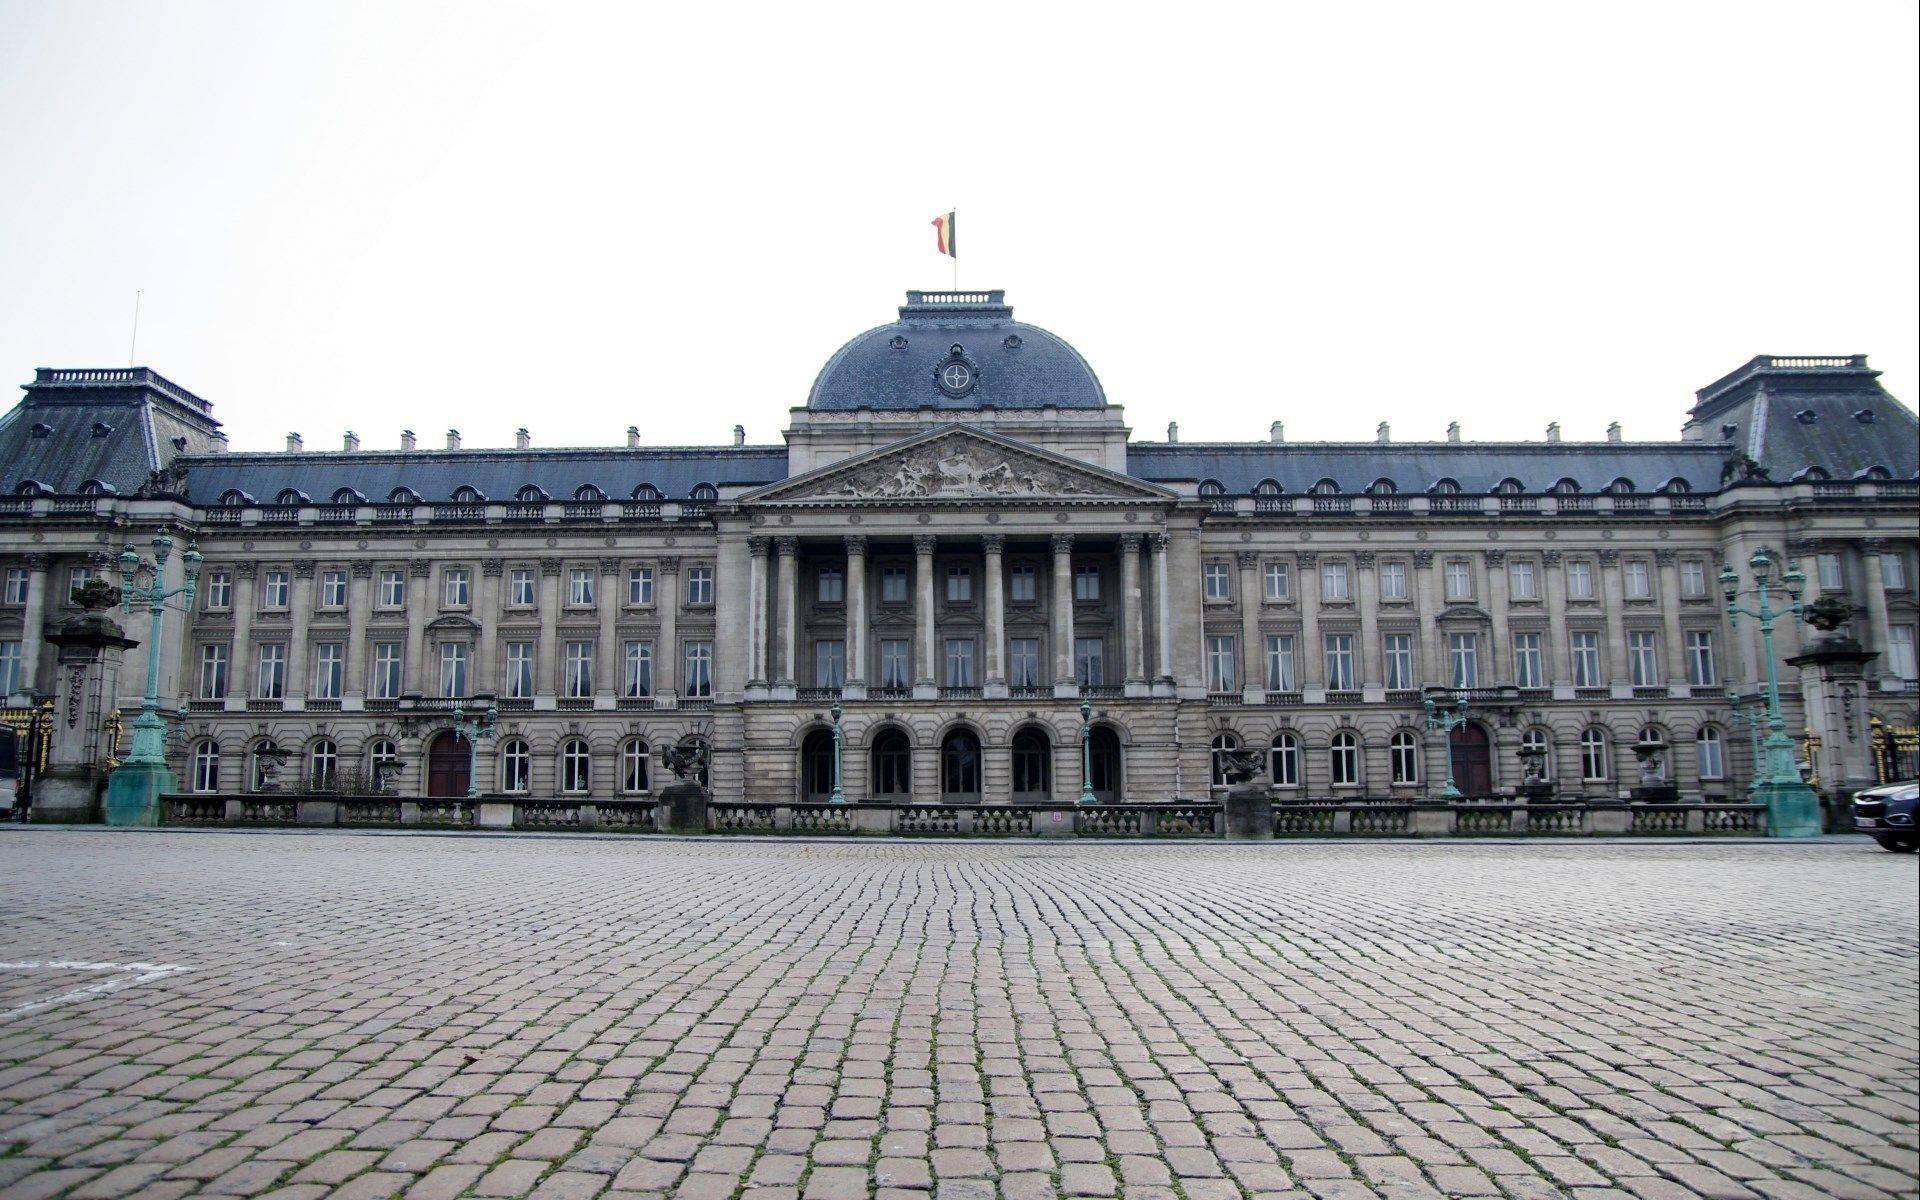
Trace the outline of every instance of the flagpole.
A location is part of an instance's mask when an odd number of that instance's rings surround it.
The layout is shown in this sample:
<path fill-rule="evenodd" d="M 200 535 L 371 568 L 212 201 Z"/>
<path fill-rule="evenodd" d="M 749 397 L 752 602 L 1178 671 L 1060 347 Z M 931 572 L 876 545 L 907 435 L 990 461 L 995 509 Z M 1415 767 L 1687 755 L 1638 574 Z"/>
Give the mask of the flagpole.
<path fill-rule="evenodd" d="M 958 292 L 957 237 L 950 244 L 954 251 L 950 256 L 952 263 L 952 286 L 954 291 Z M 955 229 L 948 234 L 953 239 L 957 229 L 957 207 L 953 207 L 948 210 L 952 216 Z"/>

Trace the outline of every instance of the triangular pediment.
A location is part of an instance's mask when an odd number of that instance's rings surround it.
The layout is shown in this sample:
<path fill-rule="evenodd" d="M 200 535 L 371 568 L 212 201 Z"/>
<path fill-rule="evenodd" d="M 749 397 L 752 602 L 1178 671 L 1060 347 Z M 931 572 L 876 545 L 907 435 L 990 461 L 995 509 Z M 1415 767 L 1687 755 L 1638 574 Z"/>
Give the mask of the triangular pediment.
<path fill-rule="evenodd" d="M 1004 437 L 961 426 L 949 426 L 921 434 L 748 493 L 738 498 L 742 504 L 961 501 L 1144 501 L 1173 499 L 1175 494 L 1167 489 Z"/>

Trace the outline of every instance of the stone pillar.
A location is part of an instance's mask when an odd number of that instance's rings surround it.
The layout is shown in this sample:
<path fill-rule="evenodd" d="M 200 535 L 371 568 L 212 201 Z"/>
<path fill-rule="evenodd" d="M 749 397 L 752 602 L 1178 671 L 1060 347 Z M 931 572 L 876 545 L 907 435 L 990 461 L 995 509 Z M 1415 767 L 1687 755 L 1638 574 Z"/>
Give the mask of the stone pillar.
<path fill-rule="evenodd" d="M 403 673 L 402 694 L 437 694 L 437 677 L 433 677 L 432 687 L 427 682 L 425 627 L 430 609 L 436 605 L 432 585 L 431 562 L 425 559 L 414 559 L 408 564 L 407 605 L 408 630 Z M 557 597 L 553 603 L 543 606 L 543 624 L 557 607 Z M 558 562 L 554 560 L 554 575 L 558 574 Z"/>
<path fill-rule="evenodd" d="M 476 694 L 498 695 L 500 674 L 498 639 L 498 630 L 502 607 L 500 593 L 504 564 L 500 558 L 487 558 L 480 562 L 480 577 L 474 597 L 473 617 L 479 627 L 475 640 L 471 690 Z"/>
<path fill-rule="evenodd" d="M 97 819 L 104 774 L 104 760 L 112 750 L 101 740 L 105 717 L 114 708 L 119 668 L 124 650 L 140 643 L 126 637 L 118 624 L 99 611 L 88 611 L 62 622 L 47 639 L 59 649 L 53 688 L 55 703 L 46 771 L 35 781 L 29 816 L 34 822 L 87 822 Z M 172 785 L 164 764 L 154 764 L 160 780 L 156 786 L 140 790 L 128 819 L 115 824 L 158 824 L 159 811 L 152 799 Z M 145 604 L 134 611 L 145 617 Z"/>
<path fill-rule="evenodd" d="M 620 604 L 621 562 L 618 558 L 599 559 L 595 598 L 598 624 L 595 652 L 594 708 L 599 709 L 613 709 L 619 690 L 619 674 L 620 664 L 617 621 Z"/>
<path fill-rule="evenodd" d="M 1881 560 L 1883 555 L 1898 555 L 1898 549 L 1883 542 L 1871 541 L 1866 543 L 1861 561 L 1864 577 L 1863 585 L 1868 613 L 1868 636 L 1866 648 L 1877 652 L 1880 656 L 1866 667 L 1869 679 L 1890 676 L 1890 665 L 1885 657 L 1891 640 L 1890 633 L 1891 624 Z"/>
<path fill-rule="evenodd" d="M 844 540 L 846 555 L 844 603 L 846 618 L 846 681 L 842 694 L 850 699 L 864 699 L 866 694 L 868 646 L 867 575 L 867 541 L 865 535 L 848 535 Z"/>
<path fill-rule="evenodd" d="M 309 666 L 309 630 L 313 607 L 313 593 L 316 562 L 310 559 L 295 561 L 292 565 L 289 623 L 290 627 L 285 694 L 287 709 L 303 708 L 306 695 L 310 689 Z"/>
<path fill-rule="evenodd" d="M 676 557 L 662 557 L 656 561 L 656 606 L 659 622 L 659 638 L 655 651 L 653 667 L 655 701 L 656 707 L 676 707 L 678 694 L 678 671 L 681 661 L 677 638 L 677 616 L 682 598 L 679 576 L 680 564 Z"/>
<path fill-rule="evenodd" d="M 1004 536 L 998 533 L 985 535 L 982 540 L 984 560 L 985 667 L 983 697 L 988 698 L 1005 698 L 1008 694 L 1005 657 L 1005 594 L 1003 571 Z"/>
<path fill-rule="evenodd" d="M 1322 592 L 1317 553 L 1310 551 L 1296 552 L 1297 593 L 1301 616 L 1301 630 L 1294 654 L 1295 687 L 1318 698 L 1324 696 L 1324 656 L 1318 621 Z"/>
<path fill-rule="evenodd" d="M 1236 597 L 1240 616 L 1240 652 L 1241 690 L 1247 703 L 1258 704 L 1265 698 L 1264 651 L 1260 629 L 1259 568 L 1260 554 L 1256 551 L 1243 550 L 1236 553 L 1237 579 Z"/>
<path fill-rule="evenodd" d="M 1802 653 L 1786 659 L 1787 663 L 1816 678 L 1819 686 L 1805 690 L 1806 724 L 1820 735 L 1822 743 L 1817 767 L 1827 832 L 1852 832 L 1851 796 L 1855 790 L 1875 785 L 1875 778 L 1864 671 L 1877 653 L 1840 629 L 1816 636 Z"/>
<path fill-rule="evenodd" d="M 1607 639 L 1606 658 L 1610 689 L 1613 698 L 1632 698 L 1632 687 L 1628 662 L 1627 639 L 1624 621 L 1625 606 L 1624 589 L 1618 550 L 1604 547 L 1597 554 Z"/>
<path fill-rule="evenodd" d="M 780 649 L 779 667 L 775 687 L 790 694 L 797 685 L 798 590 L 798 538 L 781 537 L 774 540 L 778 561 L 777 590 L 779 609 Z"/>
<path fill-rule="evenodd" d="M 914 699 L 937 699 L 935 648 L 935 630 L 934 555 L 936 540 L 932 534 L 914 535 L 915 563 L 915 609 L 916 647 L 919 660 L 914 669 Z"/>
<path fill-rule="evenodd" d="M 748 538 L 749 568 L 749 656 L 747 690 L 750 699 L 765 699 L 768 685 L 768 651 L 767 560 L 771 545 L 770 540 L 762 535 Z M 656 591 L 656 606 L 661 604 L 660 593 Z"/>
<path fill-rule="evenodd" d="M 22 626 L 20 691 L 32 693 L 40 687 L 40 660 L 42 655 L 50 557 L 43 553 L 28 554 L 25 560 L 29 574 L 28 588 Z"/>
<path fill-rule="evenodd" d="M 1481 686 L 1492 686 L 1513 680 L 1511 631 L 1509 622 L 1511 599 L 1504 550 L 1486 550 L 1481 555 L 1485 576 L 1485 591 L 1491 618 L 1491 645 L 1486 647 L 1479 665 Z M 1496 748 L 1490 745 L 1490 754 L 1496 753 Z M 1496 761 L 1495 768 L 1497 778 L 1498 765 Z"/>
<path fill-rule="evenodd" d="M 1546 600 L 1548 621 L 1543 642 L 1543 682 L 1551 686 L 1556 699 L 1572 699 L 1574 694 L 1571 681 L 1570 662 L 1565 632 L 1567 616 L 1567 593 L 1560 551 L 1555 548 L 1542 551 L 1543 590 Z"/>
<path fill-rule="evenodd" d="M 1354 554 L 1355 577 L 1354 584 L 1361 621 L 1360 643 L 1357 656 L 1363 702 L 1379 703 L 1385 700 L 1383 650 L 1378 620 L 1378 587 L 1375 552 L 1363 549 Z"/>
<path fill-rule="evenodd" d="M 1436 685 L 1446 682 L 1442 642 L 1443 634 L 1438 622 L 1439 610 L 1436 574 L 1440 569 L 1431 550 L 1416 550 L 1413 555 L 1413 568 L 1415 579 L 1416 612 L 1419 630 L 1417 651 L 1420 675 L 1416 682 L 1421 686 Z"/>
<path fill-rule="evenodd" d="M 1073 534 L 1056 532 L 1051 539 L 1053 573 L 1051 599 L 1053 608 L 1055 653 L 1055 696 L 1063 698 L 1077 698 L 1079 690 L 1074 670 L 1074 607 L 1072 561 Z"/>
<path fill-rule="evenodd" d="M 1690 696 L 1686 664 L 1684 636 L 1680 620 L 1680 583 L 1674 550 L 1659 547 L 1655 552 L 1658 594 L 1657 599 L 1661 613 L 1664 668 L 1669 697 Z M 1691 764 L 1697 769 L 1697 761 Z"/>
<path fill-rule="evenodd" d="M 254 686 L 256 665 L 251 640 L 251 626 L 255 608 L 255 586 L 258 569 L 257 561 L 248 560 L 234 565 L 235 582 L 232 602 L 233 634 L 229 665 L 229 684 L 226 709 L 243 711 Z"/>
<path fill-rule="evenodd" d="M 1149 538 L 1154 584 L 1156 619 L 1156 660 L 1152 691 L 1157 696 L 1173 696 L 1177 688 L 1173 656 L 1173 621 L 1169 583 L 1168 553 L 1169 539 L 1166 533 L 1153 533 Z"/>
<path fill-rule="evenodd" d="M 369 594 L 373 563 L 357 560 L 349 565 L 348 634 L 345 648 L 346 660 L 344 670 L 343 708 L 357 709 L 362 708 L 365 694 L 368 663 L 367 620 L 371 607 Z"/>
<path fill-rule="evenodd" d="M 1122 600 L 1122 634 L 1126 666 L 1123 692 L 1130 697 L 1148 696 L 1148 679 L 1145 654 L 1146 636 L 1140 567 L 1142 535 L 1128 532 L 1119 538 Z"/>

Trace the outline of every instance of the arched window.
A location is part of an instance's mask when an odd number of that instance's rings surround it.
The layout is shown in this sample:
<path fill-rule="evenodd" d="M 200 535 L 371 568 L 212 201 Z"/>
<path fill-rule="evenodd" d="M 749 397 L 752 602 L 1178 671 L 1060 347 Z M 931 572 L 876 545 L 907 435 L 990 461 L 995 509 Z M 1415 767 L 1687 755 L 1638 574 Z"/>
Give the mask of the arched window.
<path fill-rule="evenodd" d="M 274 783 L 281 758 L 275 753 L 278 749 L 277 742 L 269 738 L 257 743 L 252 749 L 249 779 L 249 791 L 263 791 L 270 784 Z"/>
<path fill-rule="evenodd" d="M 241 507 L 249 503 L 249 497 L 243 492 L 237 489 L 229 489 L 221 495 L 218 502 L 221 506 L 230 507 Z"/>
<path fill-rule="evenodd" d="M 1582 489 L 1578 482 L 1568 477 L 1563 477 L 1554 484 L 1551 490 L 1553 493 L 1563 495 L 1580 493 Z"/>
<path fill-rule="evenodd" d="M 282 505 L 300 505 L 308 502 L 308 497 L 295 489 L 287 488 L 281 490 L 276 497 L 276 503 Z"/>
<path fill-rule="evenodd" d="M 1241 743 L 1239 737 L 1230 731 L 1222 731 L 1214 736 L 1210 743 L 1211 781 L 1214 787 L 1228 786 L 1225 752 L 1238 749 Z"/>
<path fill-rule="evenodd" d="M 212 793 L 218 791 L 220 786 L 220 747 L 217 741 L 206 740 L 198 743 L 195 747 L 192 758 L 191 790 L 197 793 Z"/>
<path fill-rule="evenodd" d="M 1226 488 L 1217 480 L 1209 479 L 1201 482 L 1198 487 L 1198 494 L 1203 497 L 1219 497 L 1226 495 Z"/>
<path fill-rule="evenodd" d="M 662 493 L 655 485 L 643 483 L 635 487 L 632 492 L 631 498 L 637 501 L 648 502 L 659 502 L 662 498 Z"/>
<path fill-rule="evenodd" d="M 1049 738 L 1043 730 L 1030 726 L 1017 731 L 1011 741 L 1013 792 L 1016 798 L 1030 800 L 1044 799 L 1052 790 L 1051 770 L 1052 750 Z"/>
<path fill-rule="evenodd" d="M 905 733 L 896 728 L 886 728 L 875 736 L 870 753 L 870 794 L 875 797 L 899 798 L 911 795 L 911 745 Z"/>
<path fill-rule="evenodd" d="M 1353 786 L 1359 784 L 1359 741 L 1352 732 L 1343 731 L 1334 735 L 1329 746 L 1329 764 L 1331 781 L 1334 786 Z"/>
<path fill-rule="evenodd" d="M 1300 784 L 1300 751 L 1298 737 L 1290 731 L 1281 731 L 1273 737 L 1270 747 L 1270 777 L 1273 785 L 1283 787 L 1294 787 Z"/>
<path fill-rule="evenodd" d="M 562 745 L 560 755 L 560 791 L 569 794 L 582 794 L 588 792 L 591 786 L 591 764 L 589 748 L 585 740 L 578 738 L 570 738 Z"/>
<path fill-rule="evenodd" d="M 356 505 L 364 502 L 364 498 L 350 487 L 344 487 L 336 490 L 331 497 L 331 502 L 336 505 Z"/>
<path fill-rule="evenodd" d="M 606 499 L 605 494 L 598 487 L 591 484 L 584 484 L 577 488 L 573 494 L 573 500 L 579 502 L 591 502 L 602 501 Z"/>
<path fill-rule="evenodd" d="M 689 494 L 689 498 L 695 503 L 707 503 L 717 500 L 717 490 L 712 484 L 702 483 L 695 486 Z"/>
<path fill-rule="evenodd" d="M 1386 478 L 1379 478 L 1367 487 L 1368 494 L 1375 495 L 1388 495 L 1397 494 L 1398 490 L 1397 485 L 1393 480 Z"/>
<path fill-rule="evenodd" d="M 314 791 L 330 790 L 337 781 L 338 755 L 337 745 L 332 739 L 323 737 L 313 742 L 309 751 L 308 775 L 309 785 Z"/>
<path fill-rule="evenodd" d="M 1261 481 L 1254 490 L 1255 496 L 1276 497 L 1282 494 L 1282 487 L 1276 480 L 1268 479 Z"/>
<path fill-rule="evenodd" d="M 524 794 L 530 790 L 531 755 L 527 741 L 519 738 L 510 738 L 502 743 L 499 754 L 500 768 L 500 785 L 503 792 L 513 794 Z"/>
<path fill-rule="evenodd" d="M 1700 728 L 1696 735 L 1696 754 L 1699 777 L 1703 780 L 1720 780 L 1725 778 L 1723 743 L 1720 732 L 1716 727 L 1709 725 Z"/>
<path fill-rule="evenodd" d="M 1619 477 L 1611 481 L 1605 490 L 1610 494 L 1631 494 L 1636 491 L 1636 487 L 1632 480 L 1625 477 Z"/>
<path fill-rule="evenodd" d="M 107 494 L 107 488 L 100 481 L 91 479 L 82 483 L 77 491 L 78 495 L 88 497 L 97 497 Z"/>
<path fill-rule="evenodd" d="M 833 739 L 831 731 L 826 729 L 815 729 L 806 736 L 802 743 L 800 754 L 801 780 L 801 800 L 809 802 L 820 803 L 829 800 L 833 789 Z"/>
<path fill-rule="evenodd" d="M 1551 778 L 1553 773 L 1551 737 L 1546 730 L 1536 727 L 1527 729 L 1522 736 L 1520 744 L 1521 750 L 1530 754 L 1535 751 L 1539 752 L 1540 770 L 1543 777 Z"/>
<path fill-rule="evenodd" d="M 1389 742 L 1389 754 L 1391 782 L 1395 784 L 1411 785 L 1419 782 L 1417 741 L 1411 731 L 1402 729 L 1393 734 Z"/>
<path fill-rule="evenodd" d="M 1580 735 L 1580 745 L 1583 780 L 1591 782 L 1606 781 L 1609 777 L 1607 735 L 1605 730 L 1598 728 L 1588 728 Z"/>
<path fill-rule="evenodd" d="M 1122 777 L 1122 750 L 1118 734 L 1109 726 L 1095 725 L 1089 735 L 1088 766 L 1092 789 L 1098 801 L 1102 803 L 1117 803 L 1121 800 Z"/>
<path fill-rule="evenodd" d="M 1641 727 L 1636 739 L 1641 743 L 1658 743 L 1664 746 L 1669 744 L 1669 740 L 1659 727 L 1652 725 Z M 1663 781 L 1668 778 L 1670 750 L 1670 746 L 1668 752 L 1655 755 L 1651 761 L 1654 771 L 1654 777 Z"/>
<path fill-rule="evenodd" d="M 1457 481 L 1450 478 L 1441 478 L 1429 489 L 1430 493 L 1440 495 L 1452 495 L 1461 493 L 1461 488 Z"/>
<path fill-rule="evenodd" d="M 639 793 L 648 791 L 650 786 L 649 764 L 650 754 L 648 743 L 637 737 L 628 740 L 622 747 L 621 766 L 621 791 L 627 793 Z"/>
<path fill-rule="evenodd" d="M 398 773 L 399 761 L 396 744 L 388 738 L 376 738 L 369 742 L 366 748 L 366 776 L 369 786 L 375 790 L 379 790 Z"/>
<path fill-rule="evenodd" d="M 476 489 L 468 485 L 462 485 L 454 490 L 451 496 L 451 500 L 456 503 L 481 503 L 485 497 Z"/>
<path fill-rule="evenodd" d="M 411 504 L 420 502 L 418 494 L 408 487 L 403 486 L 392 489 L 387 502 L 395 504 Z"/>
<path fill-rule="evenodd" d="M 522 486 L 516 493 L 515 498 L 516 502 L 525 503 L 537 503 L 545 501 L 549 498 L 547 492 L 535 485 L 530 484 Z"/>
<path fill-rule="evenodd" d="M 970 730 L 956 729 L 946 735 L 941 747 L 941 788 L 944 800 L 951 802 L 973 802 L 979 799 L 981 787 L 981 752 L 979 740 Z"/>
<path fill-rule="evenodd" d="M 1509 477 L 1502 480 L 1494 489 L 1495 493 L 1506 495 L 1519 494 L 1525 491 L 1524 486 L 1518 479 Z"/>
<path fill-rule="evenodd" d="M 1329 478 L 1323 478 L 1313 485 L 1311 491 L 1313 495 L 1334 495 L 1339 494 L 1341 490 L 1337 482 Z"/>
<path fill-rule="evenodd" d="M 1684 478 L 1674 477 L 1668 480 L 1661 486 L 1660 491 L 1669 494 L 1686 494 L 1692 491 L 1691 485 Z"/>

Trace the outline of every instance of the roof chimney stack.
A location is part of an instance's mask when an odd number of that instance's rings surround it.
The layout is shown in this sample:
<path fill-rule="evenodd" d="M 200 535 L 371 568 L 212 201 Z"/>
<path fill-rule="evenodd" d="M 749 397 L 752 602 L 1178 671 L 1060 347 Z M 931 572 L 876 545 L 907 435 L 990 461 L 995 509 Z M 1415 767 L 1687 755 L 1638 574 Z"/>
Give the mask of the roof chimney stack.
<path fill-rule="evenodd" d="M 1284 422 L 1276 420 L 1271 423 L 1269 433 L 1270 442 L 1274 444 L 1284 443 L 1285 439 Z"/>
<path fill-rule="evenodd" d="M 448 429 L 446 436 L 446 449 L 451 450 L 457 450 L 461 448 L 461 435 L 459 430 L 455 429 Z"/>
<path fill-rule="evenodd" d="M 360 439 L 354 431 L 348 430 L 343 434 L 343 450 L 347 452 L 357 452 L 360 448 Z"/>
<path fill-rule="evenodd" d="M 1167 443 L 1178 443 L 1178 434 L 1179 428 L 1177 422 L 1169 422 L 1167 429 Z"/>
<path fill-rule="evenodd" d="M 745 445 L 746 433 L 744 426 L 737 424 L 733 430 L 733 446 L 740 447 Z"/>
<path fill-rule="evenodd" d="M 627 443 L 628 449 L 638 448 L 640 444 L 640 432 L 637 426 L 630 426 L 626 430 Z"/>
<path fill-rule="evenodd" d="M 1376 441 L 1383 444 L 1390 442 L 1390 424 L 1384 420 L 1378 423 L 1376 431 Z"/>
<path fill-rule="evenodd" d="M 227 435 L 217 430 L 210 434 L 210 453 L 223 454 L 227 452 L 229 447 Z"/>
<path fill-rule="evenodd" d="M 1606 440 L 1611 443 L 1618 443 L 1622 441 L 1622 428 L 1620 422 L 1616 421 L 1609 424 L 1606 431 Z"/>
<path fill-rule="evenodd" d="M 416 448 L 416 437 L 414 431 L 407 429 L 402 431 L 400 441 L 400 449 L 404 452 L 413 452 Z"/>
<path fill-rule="evenodd" d="M 1461 432 L 1459 423 L 1457 421 L 1448 423 L 1446 434 L 1446 440 L 1450 443 L 1457 443 L 1461 441 Z"/>
<path fill-rule="evenodd" d="M 286 453 L 300 453 L 303 449 L 303 441 L 301 435 L 297 432 L 290 432 L 286 439 Z"/>
<path fill-rule="evenodd" d="M 1561 441 L 1561 427 L 1559 422 L 1555 421 L 1550 423 L 1546 429 L 1546 440 L 1550 443 L 1557 443 Z"/>
<path fill-rule="evenodd" d="M 531 445 L 530 433 L 524 426 L 516 430 L 516 436 L 515 441 L 516 449 L 523 450 L 529 449 Z"/>

